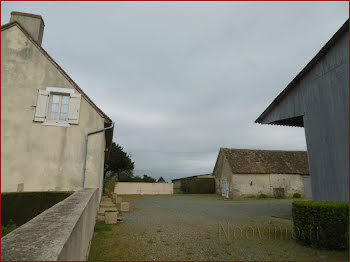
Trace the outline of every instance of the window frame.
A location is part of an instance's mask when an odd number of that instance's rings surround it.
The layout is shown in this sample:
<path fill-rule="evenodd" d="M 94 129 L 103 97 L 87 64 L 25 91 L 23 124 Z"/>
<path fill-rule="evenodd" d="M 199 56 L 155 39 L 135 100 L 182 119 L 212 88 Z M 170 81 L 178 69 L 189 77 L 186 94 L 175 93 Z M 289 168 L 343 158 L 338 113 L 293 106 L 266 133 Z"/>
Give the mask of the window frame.
<path fill-rule="evenodd" d="M 66 93 L 62 93 L 50 92 L 49 95 L 48 109 L 47 111 L 46 122 L 53 123 L 57 123 L 61 124 L 66 123 L 68 124 L 68 115 L 69 107 L 70 95 Z M 61 112 L 62 104 L 63 97 L 68 97 L 68 102 L 67 104 L 68 108 L 67 113 L 66 120 L 60 120 L 60 116 Z M 54 95 L 59 96 L 58 110 L 56 114 L 56 119 L 51 119 L 52 106 L 53 102 L 53 96 L 56 96 Z"/>
<path fill-rule="evenodd" d="M 49 93 L 46 111 L 46 116 L 44 122 L 43 121 L 41 125 L 48 126 L 54 126 L 71 127 L 71 125 L 68 121 L 69 108 L 71 96 L 71 94 L 75 93 L 75 89 L 65 88 L 51 87 L 47 87 L 46 90 Z M 59 110 L 57 114 L 58 119 L 54 120 L 50 120 L 50 119 L 52 100 L 53 95 L 59 95 L 60 97 Z M 61 120 L 59 120 L 59 115 L 61 110 L 61 106 L 62 96 L 68 96 L 68 105 L 67 118 L 65 121 Z"/>

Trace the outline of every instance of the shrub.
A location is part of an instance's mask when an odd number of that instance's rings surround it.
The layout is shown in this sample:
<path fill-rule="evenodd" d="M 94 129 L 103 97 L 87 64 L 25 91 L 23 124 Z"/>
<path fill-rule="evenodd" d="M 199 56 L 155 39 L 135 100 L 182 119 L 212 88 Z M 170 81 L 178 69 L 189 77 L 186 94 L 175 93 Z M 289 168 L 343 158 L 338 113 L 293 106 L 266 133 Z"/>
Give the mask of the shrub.
<path fill-rule="evenodd" d="M 182 194 L 184 193 L 180 190 L 182 189 L 176 188 L 174 188 L 173 191 L 174 194 Z"/>
<path fill-rule="evenodd" d="M 294 193 L 293 196 L 293 198 L 301 198 L 301 194 L 299 193 Z"/>
<path fill-rule="evenodd" d="M 269 197 L 265 194 L 260 194 L 259 193 L 258 198 L 267 198 Z"/>
<path fill-rule="evenodd" d="M 116 179 L 109 179 L 106 183 L 104 189 L 104 191 L 106 195 L 111 194 L 114 192 L 116 181 Z"/>
<path fill-rule="evenodd" d="M 294 201 L 292 205 L 292 214 L 295 234 L 297 238 L 307 245 L 308 245 L 330 249 L 344 249 L 348 247 L 349 237 L 349 204 L 345 202 L 310 201 Z"/>
<path fill-rule="evenodd" d="M 8 225 L 11 219 L 18 226 L 22 225 L 38 215 L 47 209 L 51 208 L 53 206 L 57 203 L 63 200 L 72 194 L 72 192 L 16 192 L 12 193 L 1 193 L 1 221 L 2 225 Z"/>
<path fill-rule="evenodd" d="M 181 191 L 184 193 L 215 193 L 215 180 L 212 178 L 183 178 L 185 179 L 181 179 Z"/>
<path fill-rule="evenodd" d="M 5 226 L 1 225 L 1 237 L 2 237 L 6 235 L 11 232 L 17 228 L 17 225 L 13 222 L 14 221 L 10 219 L 7 225 Z"/>

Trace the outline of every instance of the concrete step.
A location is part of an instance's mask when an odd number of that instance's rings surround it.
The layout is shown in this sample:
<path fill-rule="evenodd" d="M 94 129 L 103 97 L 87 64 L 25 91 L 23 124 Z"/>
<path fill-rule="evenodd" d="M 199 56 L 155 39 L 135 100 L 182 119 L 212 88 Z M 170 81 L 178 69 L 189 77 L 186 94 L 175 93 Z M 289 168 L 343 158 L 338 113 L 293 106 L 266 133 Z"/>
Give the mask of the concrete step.
<path fill-rule="evenodd" d="M 105 211 L 108 210 L 118 211 L 118 209 L 114 206 L 112 207 L 100 207 L 98 213 L 103 213 L 103 215 Z"/>
<path fill-rule="evenodd" d="M 104 216 L 98 215 L 97 218 L 98 221 L 105 221 L 105 216 L 103 215 Z"/>
<path fill-rule="evenodd" d="M 99 206 L 102 207 L 115 207 L 115 204 L 112 202 L 101 202 Z"/>

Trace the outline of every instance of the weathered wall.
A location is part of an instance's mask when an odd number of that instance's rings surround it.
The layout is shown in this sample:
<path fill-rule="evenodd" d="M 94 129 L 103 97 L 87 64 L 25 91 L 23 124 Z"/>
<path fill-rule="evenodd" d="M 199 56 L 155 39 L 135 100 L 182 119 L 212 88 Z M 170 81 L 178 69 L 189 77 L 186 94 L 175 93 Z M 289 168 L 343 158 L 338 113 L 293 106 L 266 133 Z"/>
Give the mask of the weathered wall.
<path fill-rule="evenodd" d="M 277 105 L 263 118 L 262 123 L 268 123 L 297 116 L 303 116 L 309 162 L 309 166 L 312 185 L 312 194 L 314 200 L 336 201 L 349 201 L 349 32 L 347 27 L 346 31 L 319 61 Z"/>
<path fill-rule="evenodd" d="M 216 189 L 216 193 L 221 195 L 222 191 L 221 190 L 221 180 L 224 179 L 226 180 L 228 189 L 232 188 L 232 172 L 230 167 L 228 161 L 225 156 L 221 151 L 218 156 L 216 164 L 213 173 L 215 180 Z M 232 190 L 229 190 L 229 197 L 232 197 Z"/>
<path fill-rule="evenodd" d="M 97 214 L 99 194 L 97 189 L 90 188 L 75 192 L 74 194 L 47 210 L 1 239 L 1 261 L 81 261 L 87 259 L 91 238 L 92 238 Z"/>
<path fill-rule="evenodd" d="M 82 96 L 79 124 L 68 127 L 44 126 L 37 122 L 33 122 L 33 115 L 38 89 L 44 89 L 50 87 L 74 88 L 71 84 L 58 70 L 20 30 L 16 25 L 6 30 L 1 32 L 1 130 L 1 192 L 16 192 L 18 184 L 24 183 L 24 191 L 45 191 L 49 190 L 62 191 L 74 191 L 81 188 L 84 144 L 84 137 L 87 132 L 105 127 L 103 119 Z M 105 138 L 104 132 L 89 137 L 87 160 L 87 166 L 85 186 L 101 188 L 101 177 L 103 173 Z"/>
<path fill-rule="evenodd" d="M 114 192 L 118 195 L 135 194 L 156 195 L 161 194 L 173 194 L 173 185 L 171 182 L 170 184 L 166 183 L 148 183 L 126 182 L 117 182 L 115 188 Z"/>
<path fill-rule="evenodd" d="M 273 188 L 284 188 L 286 196 L 290 196 L 295 193 L 299 193 L 304 195 L 304 185 L 302 176 L 297 174 L 293 175 L 294 174 L 233 174 L 232 183 L 232 187 L 229 188 L 233 196 L 248 195 L 255 195 L 262 194 L 273 195 Z"/>
<path fill-rule="evenodd" d="M 173 188 L 176 189 L 180 189 L 181 187 L 181 180 L 175 180 L 173 183 Z"/>

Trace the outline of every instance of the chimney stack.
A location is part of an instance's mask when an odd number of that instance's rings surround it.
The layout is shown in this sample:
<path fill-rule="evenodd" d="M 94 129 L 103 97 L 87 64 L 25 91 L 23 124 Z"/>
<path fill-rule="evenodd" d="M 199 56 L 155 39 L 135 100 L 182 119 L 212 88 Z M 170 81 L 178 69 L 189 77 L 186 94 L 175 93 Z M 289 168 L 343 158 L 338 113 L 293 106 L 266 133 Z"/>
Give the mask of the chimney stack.
<path fill-rule="evenodd" d="M 11 14 L 10 23 L 15 21 L 19 23 L 29 34 L 37 43 L 41 46 L 43 35 L 44 27 L 45 25 L 43 20 L 41 16 L 39 15 L 32 14 L 19 12 L 13 11 L 15 12 L 11 12 Z"/>

